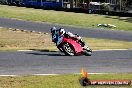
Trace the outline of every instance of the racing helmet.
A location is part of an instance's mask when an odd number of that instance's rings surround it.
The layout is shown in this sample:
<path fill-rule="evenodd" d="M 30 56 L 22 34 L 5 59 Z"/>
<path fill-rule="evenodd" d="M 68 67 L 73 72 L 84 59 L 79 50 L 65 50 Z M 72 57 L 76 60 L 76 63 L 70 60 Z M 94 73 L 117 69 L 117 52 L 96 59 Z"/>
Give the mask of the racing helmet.
<path fill-rule="evenodd" d="M 65 34 L 65 32 L 64 28 L 60 28 L 59 31 L 59 35 L 61 36 Z"/>
<path fill-rule="evenodd" d="M 53 27 L 50 29 L 51 33 L 55 33 L 56 29 L 57 31 L 56 27 Z"/>

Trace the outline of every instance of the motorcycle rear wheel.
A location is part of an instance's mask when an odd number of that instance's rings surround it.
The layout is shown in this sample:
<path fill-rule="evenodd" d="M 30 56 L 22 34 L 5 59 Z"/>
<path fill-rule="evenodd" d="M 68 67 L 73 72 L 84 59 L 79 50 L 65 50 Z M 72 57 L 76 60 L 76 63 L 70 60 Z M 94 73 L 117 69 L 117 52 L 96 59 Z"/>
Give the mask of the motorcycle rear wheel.
<path fill-rule="evenodd" d="M 63 46 L 62 45 L 65 55 L 74 56 L 75 55 L 75 51 L 72 45 L 68 43 L 64 43 Z"/>

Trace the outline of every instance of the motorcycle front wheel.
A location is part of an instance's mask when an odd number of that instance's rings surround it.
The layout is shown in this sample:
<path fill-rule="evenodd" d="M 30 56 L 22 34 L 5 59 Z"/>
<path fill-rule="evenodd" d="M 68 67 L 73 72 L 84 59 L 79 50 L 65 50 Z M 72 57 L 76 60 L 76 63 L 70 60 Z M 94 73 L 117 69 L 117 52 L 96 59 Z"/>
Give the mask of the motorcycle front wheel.
<path fill-rule="evenodd" d="M 90 49 L 85 49 L 84 51 L 84 55 L 89 56 L 93 55 L 92 54 L 92 50 Z"/>

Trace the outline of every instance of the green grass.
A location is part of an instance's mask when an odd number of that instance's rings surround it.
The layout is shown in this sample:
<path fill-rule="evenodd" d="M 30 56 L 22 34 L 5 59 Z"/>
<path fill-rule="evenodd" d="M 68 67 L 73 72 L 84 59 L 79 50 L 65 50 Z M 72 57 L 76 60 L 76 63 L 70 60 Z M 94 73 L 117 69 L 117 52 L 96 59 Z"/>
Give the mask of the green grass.
<path fill-rule="evenodd" d="M 103 23 L 109 24 L 113 24 L 117 26 L 116 30 L 117 29 L 124 30 L 130 30 L 131 32 L 132 28 L 132 17 L 126 17 L 110 16 L 105 15 L 89 14 L 80 13 L 68 12 L 59 11 L 47 10 L 35 9 L 31 8 L 19 7 L 12 6 L 0 5 L 0 17 L 9 18 L 21 19 L 24 20 L 31 21 L 46 22 L 56 24 L 60 24 L 76 26 L 81 27 L 90 28 L 88 27 L 93 28 L 97 28 L 97 24 L 105 24 Z"/>
<path fill-rule="evenodd" d="M 66 75 L 49 76 L 24 76 L 8 77 L 0 77 L 0 88 L 85 88 L 83 87 L 79 84 L 79 79 L 81 76 L 82 75 L 71 74 L 73 75 L 69 74 L 64 74 Z M 124 79 L 128 80 L 132 80 L 132 74 L 103 74 L 95 75 L 97 74 L 93 75 L 92 74 L 90 75 L 89 76 L 90 80 L 102 80 L 106 79 L 104 80 L 116 79 L 120 79 L 124 80 Z M 85 87 L 88 88 L 132 88 L 132 84 L 131 86 L 95 86 Z"/>
<path fill-rule="evenodd" d="M 36 32 L 34 33 L 29 31 L 23 32 L 21 30 L 17 31 L 13 31 L 6 28 L 0 28 L 0 51 L 7 50 L 5 51 L 20 50 L 47 50 L 54 51 L 58 50 L 55 45 L 51 41 L 51 35 L 49 34 L 40 33 Z M 84 39 L 91 49 L 95 50 L 104 49 L 128 49 L 132 48 L 132 42 L 120 41 L 114 40 L 102 39 L 88 38 L 84 38 Z"/>
<path fill-rule="evenodd" d="M 132 42 L 120 41 L 116 40 L 104 39 L 88 38 L 84 38 L 84 40 L 89 46 L 90 47 L 94 50 L 107 49 L 132 49 Z"/>

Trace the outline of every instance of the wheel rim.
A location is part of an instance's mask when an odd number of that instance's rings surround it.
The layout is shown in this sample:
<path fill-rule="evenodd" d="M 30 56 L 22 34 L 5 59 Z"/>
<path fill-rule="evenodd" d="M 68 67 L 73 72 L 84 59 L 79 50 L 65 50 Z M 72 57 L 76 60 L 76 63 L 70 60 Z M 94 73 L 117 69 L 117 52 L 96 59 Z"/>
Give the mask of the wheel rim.
<path fill-rule="evenodd" d="M 65 45 L 64 43 L 64 48 L 66 52 L 67 53 L 71 55 L 74 55 L 74 50 L 72 49 L 71 48 L 69 44 L 67 42 Z"/>

